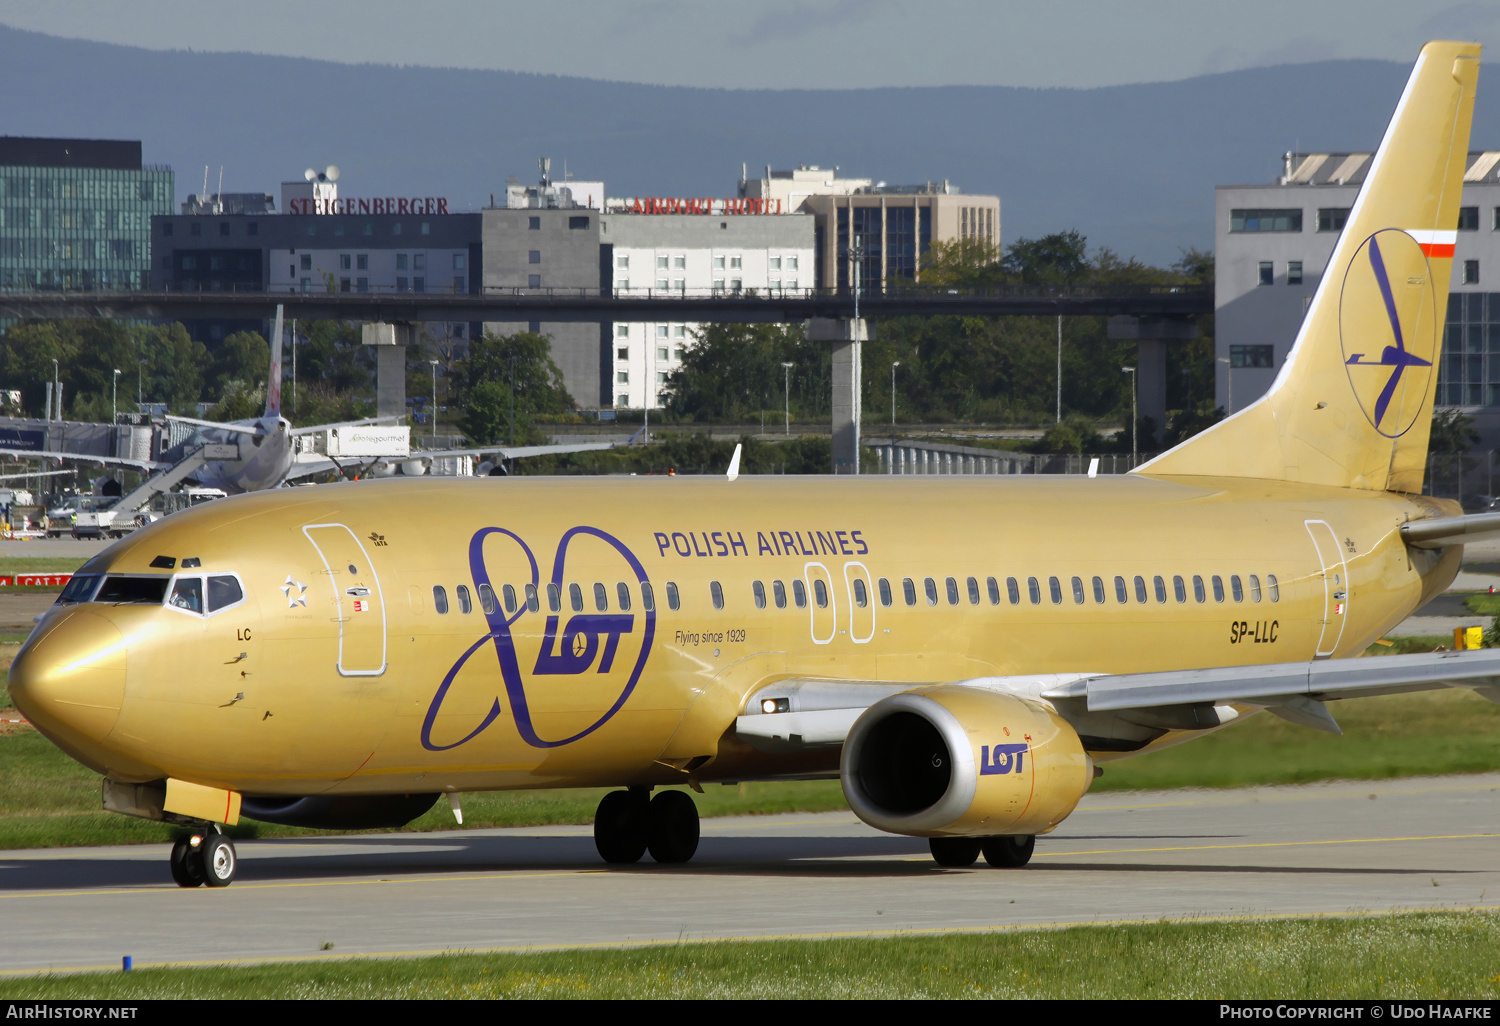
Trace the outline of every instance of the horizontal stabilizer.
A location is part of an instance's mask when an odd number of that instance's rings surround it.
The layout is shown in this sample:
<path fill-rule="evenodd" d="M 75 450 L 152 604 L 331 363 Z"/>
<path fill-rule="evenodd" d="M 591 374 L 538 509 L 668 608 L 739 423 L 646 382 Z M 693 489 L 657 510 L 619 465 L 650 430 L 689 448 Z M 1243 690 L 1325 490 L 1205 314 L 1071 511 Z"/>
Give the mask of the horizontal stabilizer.
<path fill-rule="evenodd" d="M 1407 544 L 1417 548 L 1438 549 L 1473 541 L 1500 536 L 1500 513 L 1483 513 L 1463 516 L 1438 518 L 1407 522 L 1401 528 L 1401 533 Z"/>

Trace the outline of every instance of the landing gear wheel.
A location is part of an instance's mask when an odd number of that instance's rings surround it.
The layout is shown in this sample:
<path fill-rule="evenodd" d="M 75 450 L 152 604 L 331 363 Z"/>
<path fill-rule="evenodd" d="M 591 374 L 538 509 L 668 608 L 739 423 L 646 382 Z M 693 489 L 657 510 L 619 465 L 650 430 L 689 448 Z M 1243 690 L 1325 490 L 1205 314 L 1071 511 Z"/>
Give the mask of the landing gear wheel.
<path fill-rule="evenodd" d="M 695 853 L 700 839 L 700 825 L 695 803 L 686 793 L 679 791 L 663 791 L 654 797 L 649 804 L 647 823 L 648 846 L 654 860 L 659 863 L 681 863 L 689 861 Z"/>
<path fill-rule="evenodd" d="M 647 822 L 648 802 L 644 793 L 630 790 L 610 792 L 603 797 L 597 809 L 594 824 L 594 837 L 597 851 L 603 860 L 610 863 L 625 864 L 638 862 L 647 849 Z"/>
<path fill-rule="evenodd" d="M 224 887 L 233 882 L 236 873 L 238 861 L 236 851 L 232 842 L 228 837 L 216 832 L 205 835 L 198 851 L 198 857 L 202 870 L 204 883 L 210 887 Z"/>
<path fill-rule="evenodd" d="M 173 879 L 180 887 L 195 888 L 205 883 L 205 876 L 197 847 L 193 846 L 189 838 L 181 838 L 174 843 L 170 857 L 170 866 Z"/>
<path fill-rule="evenodd" d="M 982 844 L 982 851 L 987 864 L 997 868 L 1018 868 L 1026 865 L 1032 857 L 1035 845 L 1035 835 L 1006 835 L 984 838 Z"/>
<path fill-rule="evenodd" d="M 928 842 L 933 859 L 942 867 L 962 868 L 973 865 L 980 856 L 983 841 L 977 838 L 961 837 L 931 837 Z"/>

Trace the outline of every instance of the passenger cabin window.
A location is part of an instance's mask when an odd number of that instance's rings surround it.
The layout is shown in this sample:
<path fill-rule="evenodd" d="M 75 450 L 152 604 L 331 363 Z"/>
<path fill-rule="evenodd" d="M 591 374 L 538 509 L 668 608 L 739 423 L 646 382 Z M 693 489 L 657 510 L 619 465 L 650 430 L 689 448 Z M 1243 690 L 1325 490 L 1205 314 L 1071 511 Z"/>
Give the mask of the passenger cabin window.
<path fill-rule="evenodd" d="M 518 607 L 516 593 L 512 585 L 507 584 L 502 587 L 502 595 L 506 613 L 511 614 L 515 613 Z"/>
<path fill-rule="evenodd" d="M 642 582 L 641 587 L 643 609 L 649 612 L 655 610 L 654 599 L 654 592 L 652 586 L 647 582 Z"/>
<path fill-rule="evenodd" d="M 494 615 L 498 610 L 496 599 L 492 588 L 488 583 L 479 585 L 479 595 L 481 608 L 484 613 L 488 615 Z"/>
<path fill-rule="evenodd" d="M 472 602 L 469 590 L 465 585 L 459 585 L 456 589 L 456 595 L 458 602 L 460 613 L 467 615 L 472 612 Z"/>
<path fill-rule="evenodd" d="M 752 583 L 753 598 L 757 609 L 765 609 L 767 604 L 765 590 L 761 581 L 757 580 Z"/>
<path fill-rule="evenodd" d="M 813 581 L 815 600 L 819 608 L 827 608 L 829 599 L 827 587 L 823 580 L 820 578 Z"/>
<path fill-rule="evenodd" d="M 608 608 L 608 598 L 607 591 L 602 583 L 596 582 L 593 587 L 594 596 L 597 612 L 606 612 Z"/>
<path fill-rule="evenodd" d="M 1071 579 L 1071 587 L 1074 603 L 1080 605 L 1085 602 L 1085 590 L 1082 578 L 1074 575 Z"/>
<path fill-rule="evenodd" d="M 1258 576 L 1254 575 L 1250 575 L 1248 579 L 1249 581 L 1251 598 L 1252 602 L 1259 603 L 1262 599 L 1260 582 Z"/>
<path fill-rule="evenodd" d="M 890 607 L 893 602 L 893 595 L 889 580 L 883 577 L 878 580 L 878 585 L 881 604 L 884 607 Z"/>
<path fill-rule="evenodd" d="M 1092 587 L 1094 595 L 1094 599 L 1097 604 L 1104 604 L 1106 601 L 1106 595 L 1105 586 L 1102 578 L 1097 576 L 1092 577 Z"/>
<path fill-rule="evenodd" d="M 807 602 L 806 588 L 802 580 L 799 579 L 792 582 L 793 590 L 793 598 L 795 606 L 799 609 L 806 608 Z"/>
<path fill-rule="evenodd" d="M 1036 605 L 1041 604 L 1041 594 L 1039 580 L 1035 577 L 1028 577 L 1028 588 L 1031 604 Z"/>
<path fill-rule="evenodd" d="M 938 595 L 936 583 L 933 578 L 929 577 L 924 579 L 924 589 L 928 605 L 935 606 L 938 604 Z"/>
<path fill-rule="evenodd" d="M 525 603 L 527 610 L 532 613 L 539 611 L 540 605 L 538 591 L 535 585 L 529 583 L 524 586 Z"/>
<path fill-rule="evenodd" d="M 617 595 L 619 608 L 623 612 L 628 612 L 631 608 L 631 597 L 628 585 L 624 582 L 617 582 Z"/>
<path fill-rule="evenodd" d="M 569 593 L 571 609 L 575 612 L 582 612 L 584 607 L 582 592 L 579 584 L 575 583 L 569 585 Z"/>
<path fill-rule="evenodd" d="M 721 584 L 717 581 L 711 581 L 710 586 L 711 596 L 715 610 L 722 610 L 724 607 L 724 598 Z"/>
<path fill-rule="evenodd" d="M 1200 575 L 1194 575 L 1192 579 L 1193 583 L 1193 589 L 1195 601 L 1202 603 L 1206 601 L 1206 594 L 1204 582 Z"/>
<path fill-rule="evenodd" d="M 1174 595 L 1177 603 L 1186 603 L 1186 589 L 1184 579 L 1179 575 L 1174 575 L 1173 580 Z"/>
<path fill-rule="evenodd" d="M 981 600 L 979 586 L 977 579 L 970 576 L 967 580 L 967 588 L 969 601 L 971 605 L 979 605 Z"/>
<path fill-rule="evenodd" d="M 1051 600 L 1053 604 L 1061 604 L 1062 600 L 1062 591 L 1060 581 L 1055 575 L 1049 578 L 1049 589 Z"/>
<path fill-rule="evenodd" d="M 1007 594 L 1010 604 L 1014 605 L 1018 605 L 1020 601 L 1019 585 L 1015 577 L 1007 577 Z"/>
<path fill-rule="evenodd" d="M 903 578 L 903 589 L 904 599 L 907 606 L 915 606 L 917 601 L 915 586 L 912 578 Z"/>
<path fill-rule="evenodd" d="M 1127 604 L 1129 599 L 1129 594 L 1125 578 L 1121 576 L 1115 576 L 1114 581 L 1117 602 L 1121 604 Z"/>
<path fill-rule="evenodd" d="M 561 590 L 559 585 L 555 583 L 548 583 L 547 588 L 549 612 L 556 613 L 561 611 Z"/>
<path fill-rule="evenodd" d="M 948 576 L 945 580 L 947 598 L 949 606 L 955 606 L 959 604 L 959 591 L 956 579 Z"/>
<path fill-rule="evenodd" d="M 987 577 L 987 586 L 989 601 L 991 605 L 999 605 L 1001 600 L 998 582 L 996 578 L 992 577 Z"/>
<path fill-rule="evenodd" d="M 1274 575 L 1268 574 L 1266 579 L 1267 589 L 1271 602 L 1279 602 L 1279 588 L 1277 580 Z"/>
<path fill-rule="evenodd" d="M 1211 579 L 1211 582 L 1215 601 L 1221 603 L 1225 601 L 1225 595 L 1222 578 L 1218 575 L 1214 575 Z"/>
<path fill-rule="evenodd" d="M 860 608 L 864 608 L 868 606 L 868 595 L 865 583 L 862 578 L 855 578 L 853 584 L 853 593 L 855 605 Z"/>
<path fill-rule="evenodd" d="M 1164 578 L 1158 575 L 1153 577 L 1153 582 L 1156 600 L 1158 603 L 1163 604 L 1167 602 L 1167 596 Z"/>
<path fill-rule="evenodd" d="M 1230 581 L 1233 600 L 1237 603 L 1242 602 L 1244 597 L 1241 579 L 1238 575 L 1231 575 Z"/>
<path fill-rule="evenodd" d="M 785 585 L 779 580 L 774 580 L 772 586 L 772 592 L 776 608 L 781 609 L 786 608 L 787 602 Z"/>
<path fill-rule="evenodd" d="M 666 582 L 666 590 L 669 608 L 674 611 L 680 609 L 680 598 L 678 589 L 675 582 Z"/>
<path fill-rule="evenodd" d="M 1143 604 L 1148 601 L 1148 596 L 1144 578 L 1141 576 L 1134 576 L 1134 585 L 1136 601 Z"/>
<path fill-rule="evenodd" d="M 437 613 L 441 615 L 448 613 L 449 609 L 448 601 L 445 589 L 439 585 L 434 585 L 433 590 L 434 606 Z M 510 596 L 513 598 L 513 591 Z M 506 591 L 511 591 L 508 587 Z"/>

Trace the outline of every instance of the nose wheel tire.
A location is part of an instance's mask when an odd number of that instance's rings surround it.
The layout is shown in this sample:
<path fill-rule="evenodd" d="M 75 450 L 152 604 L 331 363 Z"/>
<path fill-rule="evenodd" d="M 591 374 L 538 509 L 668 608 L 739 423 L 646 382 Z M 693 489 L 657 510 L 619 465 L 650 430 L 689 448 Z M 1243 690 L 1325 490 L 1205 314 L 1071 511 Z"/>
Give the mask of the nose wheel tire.
<path fill-rule="evenodd" d="M 645 853 L 647 846 L 647 825 L 648 801 L 643 791 L 623 790 L 607 793 L 598 806 L 594 822 L 594 837 L 597 851 L 604 861 L 617 864 L 637 863 Z"/>
<path fill-rule="evenodd" d="M 980 856 L 983 842 L 979 838 L 957 837 L 931 837 L 928 842 L 933 859 L 941 866 L 953 868 L 961 868 L 973 865 Z"/>
<path fill-rule="evenodd" d="M 1018 835 L 1014 836 L 997 836 L 984 838 L 982 842 L 982 852 L 987 863 L 995 868 L 1018 868 L 1026 865 L 1031 858 L 1035 847 L 1035 835 Z"/>
<path fill-rule="evenodd" d="M 198 851 L 188 838 L 181 838 L 174 843 L 170 857 L 170 868 L 173 879 L 180 887 L 195 888 L 204 884 L 204 874 L 202 864 L 198 857 Z"/>
<path fill-rule="evenodd" d="M 206 885 L 210 887 L 224 887 L 233 882 L 237 869 L 237 853 L 231 840 L 222 834 L 214 833 L 206 836 L 200 847 L 200 857 Z"/>
<path fill-rule="evenodd" d="M 181 839 L 174 843 L 170 857 L 170 866 L 173 879 L 180 887 L 191 888 L 206 885 L 210 887 L 224 887 L 233 882 L 237 869 L 237 853 L 231 840 L 218 832 L 208 832 Z"/>
<path fill-rule="evenodd" d="M 648 846 L 653 859 L 659 863 L 681 863 L 689 861 L 695 853 L 700 839 L 700 825 L 695 803 L 686 793 L 679 791 L 662 791 L 651 800 L 648 810 Z"/>

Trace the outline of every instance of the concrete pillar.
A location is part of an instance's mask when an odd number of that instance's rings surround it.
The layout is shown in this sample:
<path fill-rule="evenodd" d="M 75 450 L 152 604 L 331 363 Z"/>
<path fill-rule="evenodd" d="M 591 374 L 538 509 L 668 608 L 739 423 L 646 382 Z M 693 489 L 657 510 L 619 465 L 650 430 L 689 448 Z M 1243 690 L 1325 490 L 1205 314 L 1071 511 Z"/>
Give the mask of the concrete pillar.
<path fill-rule="evenodd" d="M 362 344 L 377 347 L 377 415 L 382 417 L 391 416 L 403 416 L 407 413 L 406 398 L 406 347 L 414 343 L 414 329 L 412 324 L 381 323 L 362 324 Z"/>
<path fill-rule="evenodd" d="M 1151 418 L 1155 425 L 1156 443 L 1160 444 L 1167 428 L 1166 343 L 1192 340 L 1198 337 L 1197 320 L 1140 317 L 1118 315 L 1108 318 L 1108 336 L 1111 340 L 1136 341 L 1138 348 L 1136 381 L 1138 413 L 1141 418 Z M 1143 448 L 1148 444 L 1143 437 Z"/>
<path fill-rule="evenodd" d="M 815 318 L 806 321 L 806 337 L 810 340 L 830 343 L 832 356 L 832 442 L 833 470 L 835 474 L 859 474 L 862 379 L 862 344 L 867 338 L 867 326 L 865 320 Z"/>

